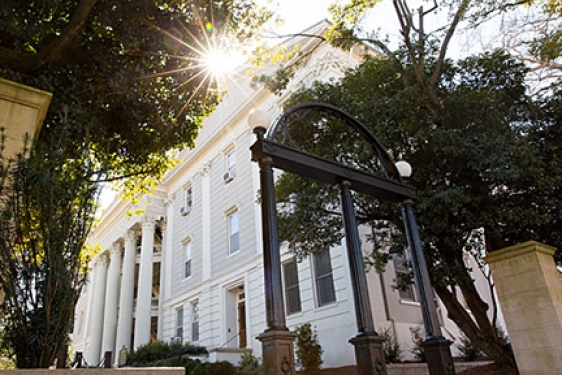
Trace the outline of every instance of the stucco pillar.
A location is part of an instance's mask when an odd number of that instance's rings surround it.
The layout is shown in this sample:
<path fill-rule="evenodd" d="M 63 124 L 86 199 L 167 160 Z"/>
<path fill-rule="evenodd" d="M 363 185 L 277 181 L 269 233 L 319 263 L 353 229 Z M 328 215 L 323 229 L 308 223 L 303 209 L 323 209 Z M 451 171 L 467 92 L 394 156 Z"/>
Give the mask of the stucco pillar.
<path fill-rule="evenodd" d="M 161 221 L 159 225 L 161 231 L 162 245 L 161 243 L 160 266 L 160 282 L 158 303 L 158 326 L 157 330 L 158 334 L 158 339 L 163 341 L 164 323 L 164 319 L 160 317 L 164 317 L 164 298 L 165 290 L 168 286 L 165 279 L 165 272 L 168 272 L 165 268 L 164 260 L 167 252 L 167 243 L 169 242 L 166 237 L 166 221 Z"/>
<path fill-rule="evenodd" d="M 135 324 L 134 347 L 135 349 L 142 345 L 150 342 L 151 327 L 152 295 L 153 261 L 154 234 L 155 228 L 155 222 L 152 217 L 146 216 L 142 225 L 142 231 L 141 252 L 139 269 L 136 314 Z"/>
<path fill-rule="evenodd" d="M 133 320 L 134 288 L 134 282 L 135 260 L 136 256 L 135 249 L 135 234 L 133 230 L 128 230 L 125 237 L 125 245 L 122 269 L 121 286 L 120 290 L 119 307 L 117 326 L 116 351 L 119 352 L 124 346 L 127 350 L 131 350 L 131 340 Z M 114 356 L 115 359 L 118 360 L 118 356 Z"/>
<path fill-rule="evenodd" d="M 485 259 L 490 266 L 496 287 L 499 301 L 503 312 L 519 371 L 521 375 L 553 375 L 562 373 L 562 283 L 553 259 L 555 249 L 539 243 L 530 241 L 490 253 Z"/>
<path fill-rule="evenodd" d="M 51 93 L 1 78 L 0 79 L 0 128 L 3 128 L 5 137 L 3 154 L 5 158 L 15 158 L 16 154 L 22 150 L 25 135 L 29 136 L 30 146 L 38 136 L 52 98 Z"/>
<path fill-rule="evenodd" d="M 105 297 L 108 260 L 105 255 L 98 255 L 94 262 L 94 270 L 92 278 L 93 286 L 93 295 L 90 314 L 90 318 L 88 330 L 89 341 L 86 354 L 86 360 L 88 365 L 94 366 L 100 363 L 102 358 L 100 353 L 102 340 L 104 313 Z"/>
<path fill-rule="evenodd" d="M 201 205 L 202 207 L 201 211 L 202 231 L 201 235 L 202 239 L 202 279 L 207 280 L 211 278 L 212 256 L 212 245 L 211 245 L 213 236 L 211 220 L 211 194 L 210 165 L 206 164 L 201 171 Z"/>
<path fill-rule="evenodd" d="M 111 351 L 114 359 L 115 357 L 115 344 L 117 325 L 117 313 L 120 285 L 121 259 L 121 244 L 114 243 L 110 253 L 110 259 L 106 287 L 106 294 L 104 316 L 104 322 L 102 352 Z"/>

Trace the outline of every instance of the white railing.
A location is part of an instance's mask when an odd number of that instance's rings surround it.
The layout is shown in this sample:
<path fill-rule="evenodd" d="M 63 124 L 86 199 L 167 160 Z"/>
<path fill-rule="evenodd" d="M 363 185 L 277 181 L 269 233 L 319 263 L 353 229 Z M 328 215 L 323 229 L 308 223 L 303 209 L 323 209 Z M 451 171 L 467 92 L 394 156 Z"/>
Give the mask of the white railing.
<path fill-rule="evenodd" d="M 151 305 L 152 309 L 160 307 L 159 306 L 159 298 L 152 298 L 151 303 Z M 133 308 L 136 309 L 137 307 L 137 298 L 135 298 L 134 301 Z"/>
<path fill-rule="evenodd" d="M 162 252 L 162 245 L 154 245 L 153 248 L 153 253 L 156 254 L 161 254 Z M 142 246 L 137 246 L 136 250 L 136 254 L 139 255 L 140 255 L 142 250 Z"/>

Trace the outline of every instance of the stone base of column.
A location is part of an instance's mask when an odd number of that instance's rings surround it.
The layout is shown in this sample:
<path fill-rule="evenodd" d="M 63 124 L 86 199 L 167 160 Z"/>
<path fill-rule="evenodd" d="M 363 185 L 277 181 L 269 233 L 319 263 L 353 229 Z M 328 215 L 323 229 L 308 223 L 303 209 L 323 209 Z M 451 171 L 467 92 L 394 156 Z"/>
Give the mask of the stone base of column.
<path fill-rule="evenodd" d="M 262 344 L 262 351 L 264 371 L 264 375 L 295 375 L 294 356 L 294 341 L 297 335 L 287 330 L 270 330 L 262 333 L 258 337 Z"/>
<path fill-rule="evenodd" d="M 430 339 L 421 343 L 421 347 L 423 348 L 428 365 L 429 375 L 452 375 L 456 374 L 450 348 L 452 342 L 442 337 Z"/>
<path fill-rule="evenodd" d="M 348 341 L 354 346 L 357 365 L 358 375 L 386 375 L 387 371 L 385 363 L 383 346 L 384 338 L 374 333 L 362 333 L 351 339 Z"/>

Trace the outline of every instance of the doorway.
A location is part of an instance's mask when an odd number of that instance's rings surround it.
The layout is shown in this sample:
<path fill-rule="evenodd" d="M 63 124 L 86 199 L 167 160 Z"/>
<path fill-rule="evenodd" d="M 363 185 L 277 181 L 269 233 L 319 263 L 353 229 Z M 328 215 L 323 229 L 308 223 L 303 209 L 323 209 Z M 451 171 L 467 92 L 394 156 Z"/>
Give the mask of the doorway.
<path fill-rule="evenodd" d="M 247 344 L 247 339 L 246 335 L 247 331 L 246 324 L 245 296 L 245 294 L 242 290 L 242 292 L 238 294 L 238 324 L 239 348 L 246 348 Z"/>

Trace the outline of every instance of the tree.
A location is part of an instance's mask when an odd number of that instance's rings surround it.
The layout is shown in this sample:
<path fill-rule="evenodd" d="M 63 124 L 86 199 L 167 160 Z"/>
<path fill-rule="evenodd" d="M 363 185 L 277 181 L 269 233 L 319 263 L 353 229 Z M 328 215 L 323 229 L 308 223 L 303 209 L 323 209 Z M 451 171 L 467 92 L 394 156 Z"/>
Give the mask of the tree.
<path fill-rule="evenodd" d="M 219 38 L 228 37 L 248 38 L 259 23 L 268 19 L 260 8 L 253 8 L 251 0 L 244 2 L 235 0 L 216 2 L 203 0 L 195 2 L 173 1 L 83 0 L 64 1 L 45 0 L 41 1 L 5 1 L 0 6 L 3 21 L 0 25 L 0 73 L 3 77 L 52 92 L 53 100 L 39 143 L 64 122 L 72 123 L 77 143 L 88 138 L 88 147 L 100 165 L 101 172 L 110 180 L 140 174 L 157 176 L 170 167 L 166 153 L 175 148 L 191 146 L 203 118 L 214 108 L 220 95 L 210 73 L 205 71 L 204 54 L 219 44 Z"/>
<path fill-rule="evenodd" d="M 250 0 L 206 1 L 150 0 L 50 0 L 30 1 L 9 0 L 0 2 L 0 76 L 52 92 L 53 98 L 39 138 L 31 152 L 27 149 L 3 171 L 2 182 L 10 180 L 1 194 L 0 276 L 6 293 L 3 308 L 7 323 L 3 335 L 3 345 L 15 359 L 18 367 L 48 367 L 63 350 L 71 330 L 75 301 L 85 279 L 85 266 L 89 256 L 82 245 L 94 222 L 95 202 L 101 182 L 120 181 L 131 192 L 143 193 L 151 190 L 155 181 L 174 165 L 170 151 L 192 146 L 202 119 L 214 109 L 221 95 L 215 81 L 202 63 L 205 53 L 221 43 L 222 38 L 247 38 L 270 16 Z"/>
<path fill-rule="evenodd" d="M 82 247 L 94 220 L 96 192 L 98 188 L 95 181 L 80 178 L 91 166 L 81 163 L 61 162 L 65 157 L 62 149 L 69 146 L 68 139 L 62 137 L 49 146 L 59 146 L 56 150 L 45 150 L 41 143 L 32 151 L 26 150 L 17 156 L 0 183 L 5 188 L 0 192 L 2 212 L 0 227 L 0 276 L 6 295 L 2 310 L 4 321 L 2 343 L 10 355 L 15 357 L 17 368 L 49 367 L 58 358 L 62 358 L 72 330 L 75 303 L 85 282 L 87 265 L 90 256 Z"/>
<path fill-rule="evenodd" d="M 562 6 L 559 1 L 548 0 L 540 1 L 519 1 L 513 2 L 505 1 L 492 3 L 483 16 L 485 20 L 489 18 L 493 19 L 500 15 L 503 19 L 499 32 L 501 36 L 500 38 L 504 46 L 513 55 L 530 67 L 534 74 L 535 86 L 539 89 L 545 86 L 544 81 L 548 80 L 552 81 L 561 77 L 562 67 Z"/>
<path fill-rule="evenodd" d="M 552 194 L 557 188 L 558 177 L 547 176 L 548 181 L 540 184 L 547 164 L 559 169 L 540 156 L 539 147 L 547 148 L 557 164 L 561 159 L 555 141 L 550 138 L 548 144 L 540 134 L 556 135 L 559 125 L 555 117 L 547 114 L 554 102 L 553 97 L 544 98 L 549 104 L 532 103 L 525 94 L 526 69 L 500 52 L 484 58 L 469 58 L 456 66 L 446 59 L 453 35 L 461 25 L 474 26 L 487 17 L 529 1 L 460 0 L 423 2 L 393 0 L 401 37 L 398 49 L 391 49 L 384 37 L 363 31 L 365 15 L 381 1 L 360 0 L 332 6 L 333 29 L 324 35 L 313 36 L 320 42 L 326 41 L 345 49 L 360 41 L 372 45 L 385 59 L 370 62 L 348 76 L 341 85 L 317 85 L 313 91 L 295 96 L 293 102 L 317 100 L 336 104 L 361 118 L 376 129 L 374 133 L 394 150 L 394 156 L 409 158 L 417 171 L 412 183 L 420 189 L 421 201 L 419 207 L 428 259 L 436 289 L 453 319 L 470 339 L 499 364 L 515 366 L 511 354 L 501 341 L 495 326 L 495 312 L 490 323 L 486 313 L 489 307 L 478 294 L 461 255 L 464 250 L 472 250 L 479 262 L 482 249 L 492 251 L 522 239 L 534 238 L 549 242 L 559 234 L 559 222 L 553 218 L 560 211 Z M 340 220 L 333 212 L 337 204 L 336 193 L 314 182 L 286 176 L 279 181 L 280 199 L 288 205 L 282 231 L 292 234 L 291 248 L 302 256 L 340 241 L 341 233 L 332 229 Z M 376 217 L 371 241 L 380 240 L 380 226 L 395 221 L 383 202 L 360 201 L 356 204 L 363 224 Z M 259 77 L 261 81 L 278 93 L 298 64 L 307 60 L 305 51 L 291 58 L 274 79 Z M 329 145 L 338 144 L 336 150 L 322 150 L 327 157 L 345 148 L 340 142 L 347 142 L 344 136 L 321 138 Z M 456 290 L 461 290 L 472 315 L 468 314 L 458 299 Z M 399 243 L 400 233 L 386 231 L 386 236 Z M 538 212 L 540 218 L 532 219 L 528 212 Z M 494 214 L 483 208 L 494 207 Z M 300 139 L 307 139 L 307 133 L 302 133 Z M 375 263 L 380 265 L 381 257 L 376 257 Z M 367 112 L 373 116 L 363 118 Z"/>
<path fill-rule="evenodd" d="M 549 100 L 535 102 L 525 95 L 526 68 L 503 52 L 498 51 L 454 63 L 446 60 L 441 66 L 442 73 L 430 96 L 422 87 L 404 85 L 418 74 L 407 62 L 399 66 L 391 59 L 371 58 L 336 83 L 319 83 L 292 96 L 291 103 L 318 101 L 332 104 L 354 115 L 371 130 L 395 157 L 410 161 L 415 171 L 410 183 L 418 189 L 420 200 L 418 206 L 421 237 L 435 290 L 447 308 L 449 316 L 473 342 L 498 363 L 514 367 L 513 359 L 500 334 L 487 314 L 490 307 L 478 293 L 463 258 L 469 251 L 479 255 L 483 250 L 492 251 L 514 243 L 532 239 L 554 244 L 561 232 L 560 221 L 553 216 L 560 213 L 559 191 L 560 175 L 557 168 L 553 176 L 544 176 L 549 164 L 560 163 L 561 156 L 553 134 L 559 131 L 559 120 L 552 115 L 553 108 L 560 108 L 555 95 Z M 288 241 L 291 249 L 302 256 L 339 243 L 342 236 L 337 190 L 325 185 L 285 173 L 277 182 L 277 200 L 289 209 L 279 209 L 280 236 Z M 355 137 L 341 129 L 305 129 L 299 126 L 299 132 L 290 136 L 307 150 L 331 159 L 345 159 L 354 154 L 357 167 L 373 170 L 366 155 L 356 148 Z M 394 206 L 356 194 L 355 205 L 359 224 L 371 225 L 375 230 L 370 239 L 373 243 L 374 258 L 380 257 L 379 251 L 385 248 L 378 231 L 381 227 L 390 228 L 394 250 L 402 251 L 399 210 Z M 440 107 L 437 113 L 425 102 L 437 99 Z M 470 315 L 460 301 L 460 291 L 466 302 Z M 431 72 L 436 61 L 427 61 L 427 69 Z M 549 149 L 548 157 L 542 152 Z"/>

